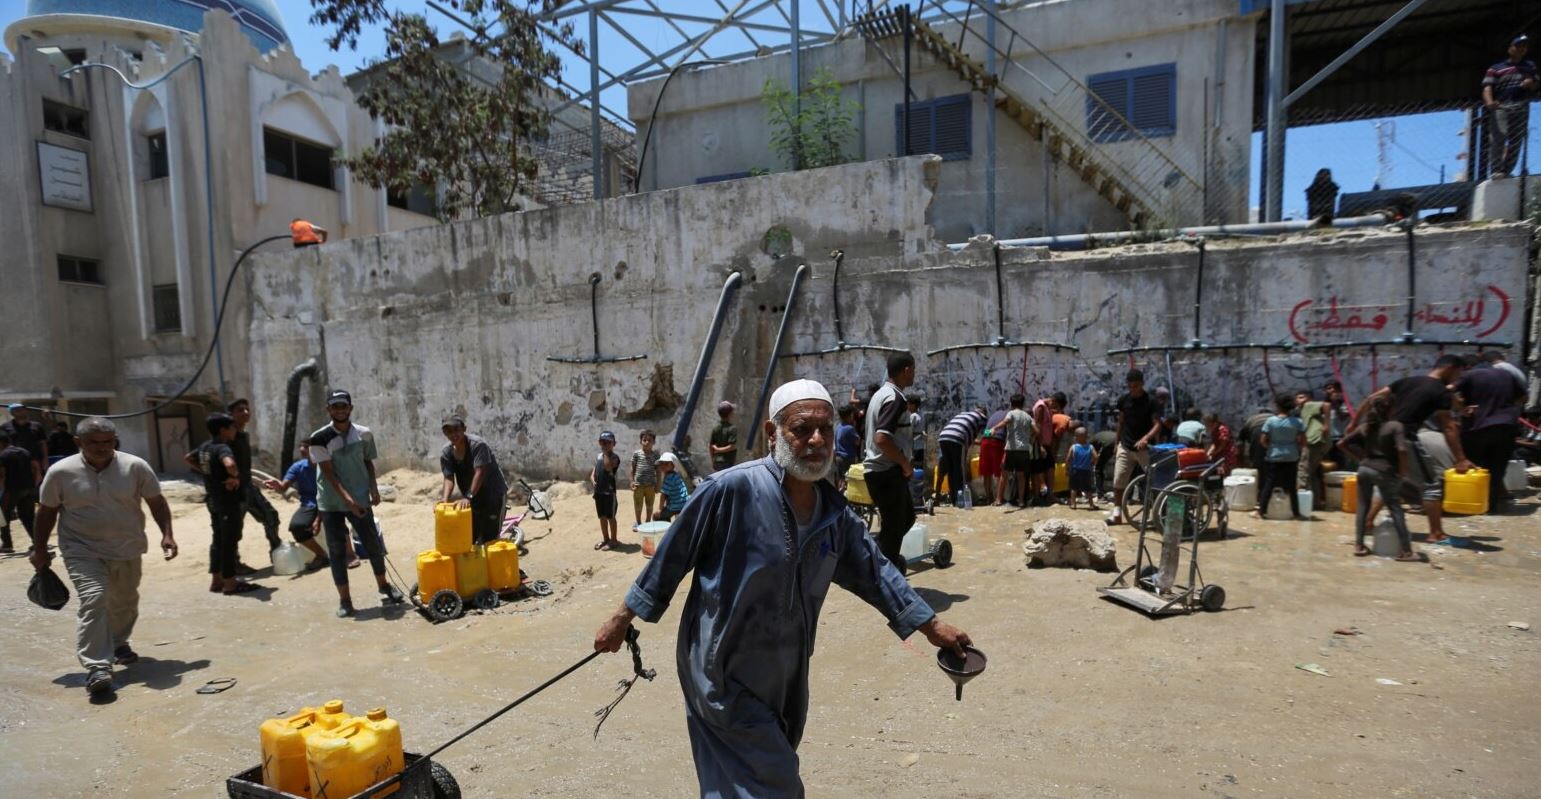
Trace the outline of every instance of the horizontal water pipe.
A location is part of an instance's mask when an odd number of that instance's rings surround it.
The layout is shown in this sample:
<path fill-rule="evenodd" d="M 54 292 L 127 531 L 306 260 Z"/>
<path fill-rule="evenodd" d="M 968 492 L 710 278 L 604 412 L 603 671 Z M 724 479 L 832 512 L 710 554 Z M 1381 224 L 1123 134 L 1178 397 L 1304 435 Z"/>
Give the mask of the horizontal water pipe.
<path fill-rule="evenodd" d="M 1192 227 L 1151 230 L 1135 230 L 1000 240 L 998 244 L 1004 247 L 1045 247 L 1055 250 L 1073 250 L 1101 246 L 1137 242 L 1154 242 L 1186 236 L 1206 236 L 1210 237 L 1272 235 L 1304 231 L 1319 228 L 1343 229 L 1382 226 L 1392 222 L 1389 214 L 1378 212 L 1368 215 L 1335 219 L 1329 224 L 1323 224 L 1318 220 L 1294 220 L 1282 222 Z M 947 245 L 950 250 L 960 251 L 968 247 L 968 242 Z"/>

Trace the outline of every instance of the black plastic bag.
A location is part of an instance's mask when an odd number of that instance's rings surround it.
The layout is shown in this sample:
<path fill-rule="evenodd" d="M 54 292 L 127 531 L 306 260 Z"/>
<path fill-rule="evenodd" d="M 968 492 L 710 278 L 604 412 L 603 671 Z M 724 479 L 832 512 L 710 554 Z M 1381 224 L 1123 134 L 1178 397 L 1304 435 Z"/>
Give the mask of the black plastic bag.
<path fill-rule="evenodd" d="M 62 609 L 68 602 L 70 598 L 70 592 L 64 582 L 55 574 L 50 567 L 36 572 L 30 582 L 27 591 L 28 599 L 40 607 L 52 610 Z"/>

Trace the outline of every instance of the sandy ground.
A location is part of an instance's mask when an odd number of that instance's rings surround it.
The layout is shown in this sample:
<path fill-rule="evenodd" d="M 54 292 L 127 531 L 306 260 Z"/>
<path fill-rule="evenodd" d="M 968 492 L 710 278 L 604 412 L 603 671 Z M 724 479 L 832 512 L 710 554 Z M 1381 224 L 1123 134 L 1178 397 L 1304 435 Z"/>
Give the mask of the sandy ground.
<path fill-rule="evenodd" d="M 913 572 L 913 584 L 950 621 L 967 629 L 992 660 L 957 703 L 923 639 L 898 642 L 874 611 L 836 588 L 826 606 L 813 669 L 812 716 L 800 751 L 810 796 L 1122 796 L 1534 796 L 1541 773 L 1538 632 L 1513 629 L 1509 621 L 1540 624 L 1541 525 L 1532 499 L 1520 515 L 1451 520 L 1452 530 L 1479 536 L 1484 552 L 1438 550 L 1428 565 L 1349 557 L 1350 516 L 1326 512 L 1313 523 L 1237 521 L 1236 537 L 1200 548 L 1206 575 L 1230 593 L 1226 612 L 1154 620 L 1095 594 L 1110 576 L 1069 570 L 1027 570 L 1019 546 L 1029 520 L 1068 511 L 941 510 L 929 523 L 957 547 L 954 567 Z M 257 578 L 268 590 L 240 597 L 210 596 L 205 575 L 208 526 L 195 489 L 172 490 L 181 558 L 147 557 L 135 645 L 144 660 L 120 673 L 117 701 L 89 705 L 73 652 L 74 606 L 52 613 L 26 603 L 23 588 L 31 569 L 19 556 L 0 561 L 0 610 L 8 620 L 0 685 L 0 796 L 221 796 L 223 779 L 257 763 L 259 722 L 337 696 L 356 712 L 382 704 L 402 723 L 408 750 L 427 751 L 588 653 L 594 628 L 615 607 L 643 561 L 640 552 L 596 553 L 592 503 L 576 490 L 559 491 L 554 520 L 530 525 L 525 570 L 554 584 L 556 593 L 437 626 L 408 611 L 380 611 L 366 569 L 351 572 L 361 612 L 357 620 L 334 619 L 335 595 L 326 574 Z M 643 625 L 644 656 L 659 678 L 632 691 L 595 741 L 592 716 L 631 669 L 625 656 L 603 657 L 439 756 L 472 797 L 630 795 L 680 798 L 695 790 L 673 653 L 678 614 L 672 610 L 661 625 Z M 388 474 L 400 497 L 378 510 L 398 568 L 431 542 L 433 474 Z M 261 532 L 249 520 L 242 559 L 265 565 Z M 226 693 L 199 696 L 194 689 L 219 676 L 239 680 Z M 1134 533 L 1121 527 L 1119 562 L 1132 562 Z M 1302 663 L 1318 663 L 1331 677 L 1298 670 Z M 1351 625 L 1361 636 L 1333 635 Z"/>

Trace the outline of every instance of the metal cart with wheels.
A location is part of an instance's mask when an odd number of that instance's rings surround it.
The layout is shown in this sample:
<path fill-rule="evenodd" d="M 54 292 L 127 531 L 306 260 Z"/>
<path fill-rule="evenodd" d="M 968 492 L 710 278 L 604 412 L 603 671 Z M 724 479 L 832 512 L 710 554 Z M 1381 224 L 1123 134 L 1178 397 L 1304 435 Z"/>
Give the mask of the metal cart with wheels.
<path fill-rule="evenodd" d="M 1225 591 L 1221 586 L 1204 582 L 1199 566 L 1198 552 L 1200 535 L 1212 511 L 1203 493 L 1194 489 L 1208 484 L 1222 464 L 1207 464 L 1194 480 L 1179 480 L 1153 493 L 1147 480 L 1137 526 L 1139 533 L 1135 563 L 1120 573 L 1109 586 L 1097 589 L 1102 595 L 1144 611 L 1153 616 L 1191 613 L 1195 610 L 1218 611 L 1224 607 Z M 1148 536 L 1152 530 L 1159 530 L 1161 538 L 1161 555 L 1159 562 L 1151 557 Z M 1185 582 L 1176 579 L 1183 573 L 1180 562 L 1185 540 L 1188 557 Z"/>
<path fill-rule="evenodd" d="M 404 753 L 405 765 L 399 779 L 389 778 L 351 797 L 340 797 L 336 799 L 374 799 L 388 795 L 396 799 L 461 799 L 461 791 L 455 779 L 446 768 L 429 757 L 412 753 Z M 300 799 L 293 794 L 268 787 L 262 783 L 262 766 L 258 765 L 226 779 L 226 790 L 230 799 Z"/>

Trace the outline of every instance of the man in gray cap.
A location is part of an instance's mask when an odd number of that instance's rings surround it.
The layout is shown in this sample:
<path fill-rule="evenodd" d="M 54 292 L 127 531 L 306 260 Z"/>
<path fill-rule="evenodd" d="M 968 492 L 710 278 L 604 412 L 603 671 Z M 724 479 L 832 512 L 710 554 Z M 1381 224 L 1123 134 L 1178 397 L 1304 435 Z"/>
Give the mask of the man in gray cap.
<path fill-rule="evenodd" d="M 448 442 L 440 452 L 440 467 L 444 479 L 440 502 L 450 502 L 457 485 L 461 494 L 460 506 L 471 508 L 473 540 L 475 544 L 485 544 L 497 539 L 506 507 L 507 484 L 492 449 L 483 438 L 467 433 L 465 419 L 456 413 L 443 419 L 442 431 Z"/>
<path fill-rule="evenodd" d="M 1527 136 L 1529 105 L 1537 89 L 1537 65 L 1526 58 L 1528 51 L 1528 37 L 1520 34 L 1509 42 L 1508 58 L 1495 64 L 1488 69 L 1482 82 L 1482 99 L 1487 112 L 1487 122 L 1489 134 L 1489 163 L 1492 178 L 1504 178 L 1512 174 Z"/>
<path fill-rule="evenodd" d="M 622 646 L 633 618 L 656 623 L 690 572 L 695 573 L 678 632 L 677 664 L 701 795 L 707 797 L 803 797 L 797 750 L 808 714 L 809 668 L 820 610 L 832 581 L 855 594 L 881 612 L 901 639 L 919 630 L 935 646 L 961 654 L 970 636 L 942 621 L 879 550 L 860 519 L 826 478 L 832 466 L 835 408 L 825 387 L 812 380 L 797 380 L 780 387 L 771 397 L 764 433 L 771 446 L 771 455 L 710 476 L 689 500 L 616 611 L 595 634 L 595 650 L 613 652 Z"/>

